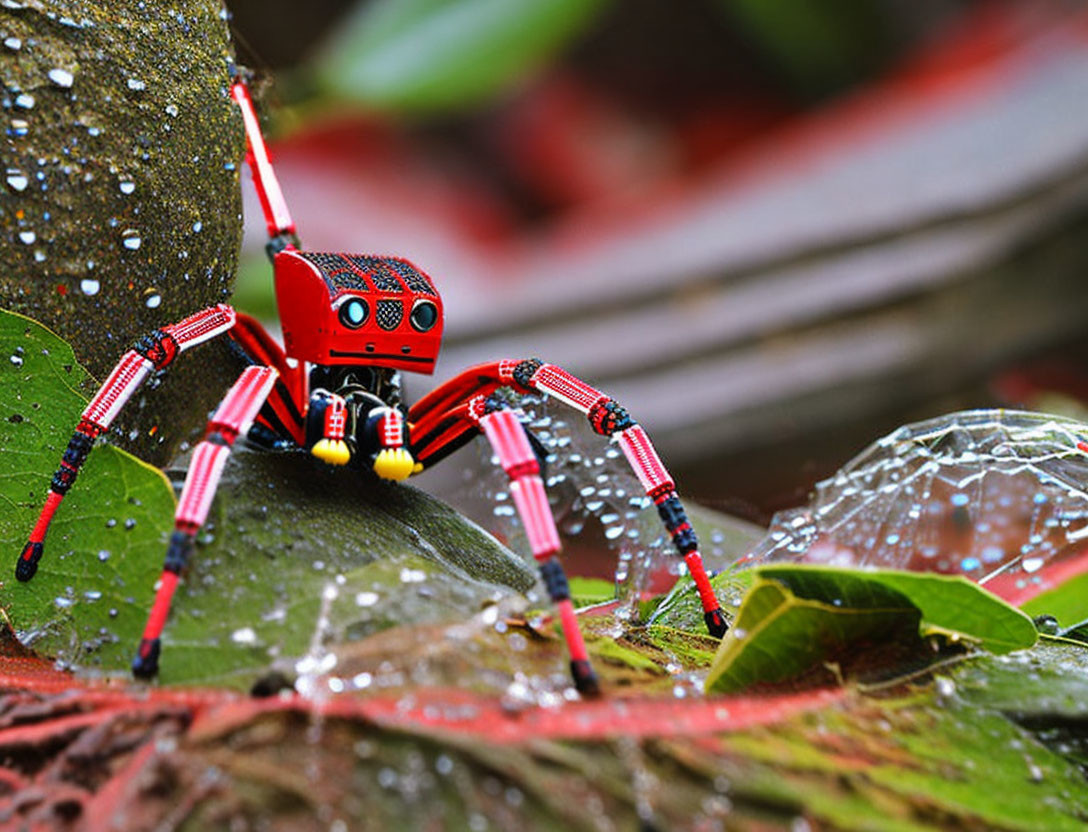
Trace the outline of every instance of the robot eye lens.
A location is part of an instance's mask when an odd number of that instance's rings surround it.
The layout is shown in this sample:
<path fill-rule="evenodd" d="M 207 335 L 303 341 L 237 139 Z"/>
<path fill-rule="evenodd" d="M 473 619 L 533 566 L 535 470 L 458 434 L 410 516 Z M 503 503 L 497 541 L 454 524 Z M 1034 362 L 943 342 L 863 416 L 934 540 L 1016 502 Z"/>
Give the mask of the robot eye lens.
<path fill-rule="evenodd" d="M 366 302 L 361 299 L 356 298 L 352 298 L 341 305 L 339 311 L 339 318 L 342 324 L 347 327 L 353 329 L 360 327 L 366 321 L 368 314 L 368 308 Z"/>
<path fill-rule="evenodd" d="M 438 318 L 437 307 L 429 301 L 424 301 L 416 304 L 412 310 L 410 317 L 410 321 L 414 329 L 421 332 L 425 332 L 431 329 L 436 323 Z"/>

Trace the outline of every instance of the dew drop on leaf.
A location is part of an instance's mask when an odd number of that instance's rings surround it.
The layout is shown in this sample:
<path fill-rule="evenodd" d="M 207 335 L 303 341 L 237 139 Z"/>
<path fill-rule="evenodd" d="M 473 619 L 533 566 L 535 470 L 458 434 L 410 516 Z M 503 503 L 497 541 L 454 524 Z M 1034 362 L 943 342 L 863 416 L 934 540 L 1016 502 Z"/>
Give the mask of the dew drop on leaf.
<path fill-rule="evenodd" d="M 8 186 L 14 191 L 21 192 L 25 190 L 29 184 L 29 180 L 25 173 L 15 168 L 8 168 L 6 172 L 6 181 Z"/>
<path fill-rule="evenodd" d="M 74 81 L 74 76 L 72 72 L 61 68 L 54 68 L 49 71 L 47 75 L 50 81 L 57 86 L 63 88 L 72 88 Z"/>

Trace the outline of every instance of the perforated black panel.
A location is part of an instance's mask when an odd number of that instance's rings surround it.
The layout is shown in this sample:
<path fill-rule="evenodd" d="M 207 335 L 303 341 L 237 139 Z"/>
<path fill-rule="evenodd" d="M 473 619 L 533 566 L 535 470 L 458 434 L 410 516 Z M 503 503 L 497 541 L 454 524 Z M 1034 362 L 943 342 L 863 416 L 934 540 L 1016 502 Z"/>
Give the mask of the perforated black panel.
<path fill-rule="evenodd" d="M 393 330 L 400 324 L 403 318 L 403 305 L 401 301 L 395 300 L 379 300 L 377 304 L 376 319 L 379 327 L 385 330 Z"/>
<path fill-rule="evenodd" d="M 396 278 L 395 274 L 390 270 L 387 259 L 360 255 L 348 255 L 349 259 L 360 269 L 366 272 L 374 284 L 375 288 L 379 291 L 400 293 L 404 293 L 404 287 Z"/>
<path fill-rule="evenodd" d="M 300 252 L 299 256 L 316 266 L 320 270 L 332 293 L 342 289 L 350 289 L 363 292 L 371 291 L 365 281 L 353 268 L 349 260 L 340 254 L 317 252 Z"/>
<path fill-rule="evenodd" d="M 436 295 L 433 287 L 427 277 L 416 269 L 410 264 L 401 260 L 391 258 L 386 261 L 391 269 L 397 274 L 412 291 L 425 294 Z"/>

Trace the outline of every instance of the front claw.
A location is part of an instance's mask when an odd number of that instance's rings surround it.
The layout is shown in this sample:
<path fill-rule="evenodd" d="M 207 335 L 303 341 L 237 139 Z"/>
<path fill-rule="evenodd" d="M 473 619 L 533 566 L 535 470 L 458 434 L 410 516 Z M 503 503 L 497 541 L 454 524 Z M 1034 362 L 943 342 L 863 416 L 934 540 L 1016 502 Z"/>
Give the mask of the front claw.
<path fill-rule="evenodd" d="M 161 650 L 161 640 L 157 638 L 153 639 L 143 638 L 132 662 L 132 672 L 134 677 L 145 680 L 151 680 L 157 675 L 159 667 L 159 658 Z"/>
<path fill-rule="evenodd" d="M 24 548 L 16 564 L 15 572 L 17 579 L 21 582 L 29 582 L 34 576 L 38 567 L 38 563 L 42 556 L 44 546 L 42 542 L 37 542 L 29 541 Z"/>
<path fill-rule="evenodd" d="M 416 470 L 416 463 L 410 452 L 404 448 L 385 448 L 380 451 L 375 458 L 373 465 L 374 472 L 381 478 L 396 481 L 402 481 L 412 475 Z"/>
<path fill-rule="evenodd" d="M 329 464 L 341 466 L 345 465 L 350 461 L 351 455 L 350 450 L 346 442 L 342 440 L 321 439 L 312 446 L 311 452 L 314 456 Z"/>

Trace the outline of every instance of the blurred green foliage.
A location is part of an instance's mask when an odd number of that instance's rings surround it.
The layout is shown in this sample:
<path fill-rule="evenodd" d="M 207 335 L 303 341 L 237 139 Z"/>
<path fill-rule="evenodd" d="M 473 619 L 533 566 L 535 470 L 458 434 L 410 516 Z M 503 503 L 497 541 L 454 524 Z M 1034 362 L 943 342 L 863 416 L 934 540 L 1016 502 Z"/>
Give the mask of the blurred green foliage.
<path fill-rule="evenodd" d="M 841 89 L 868 76 L 887 56 L 890 44 L 887 29 L 878 4 L 864 0 L 775 0 L 718 0 L 722 9 L 755 43 L 776 72 L 801 96 L 818 97 Z"/>
<path fill-rule="evenodd" d="M 423 113 L 463 108 L 493 96 L 530 73 L 586 28 L 609 0 L 380 0 L 357 7 L 315 60 L 314 67 L 319 84 L 332 95 L 373 109 Z"/>

